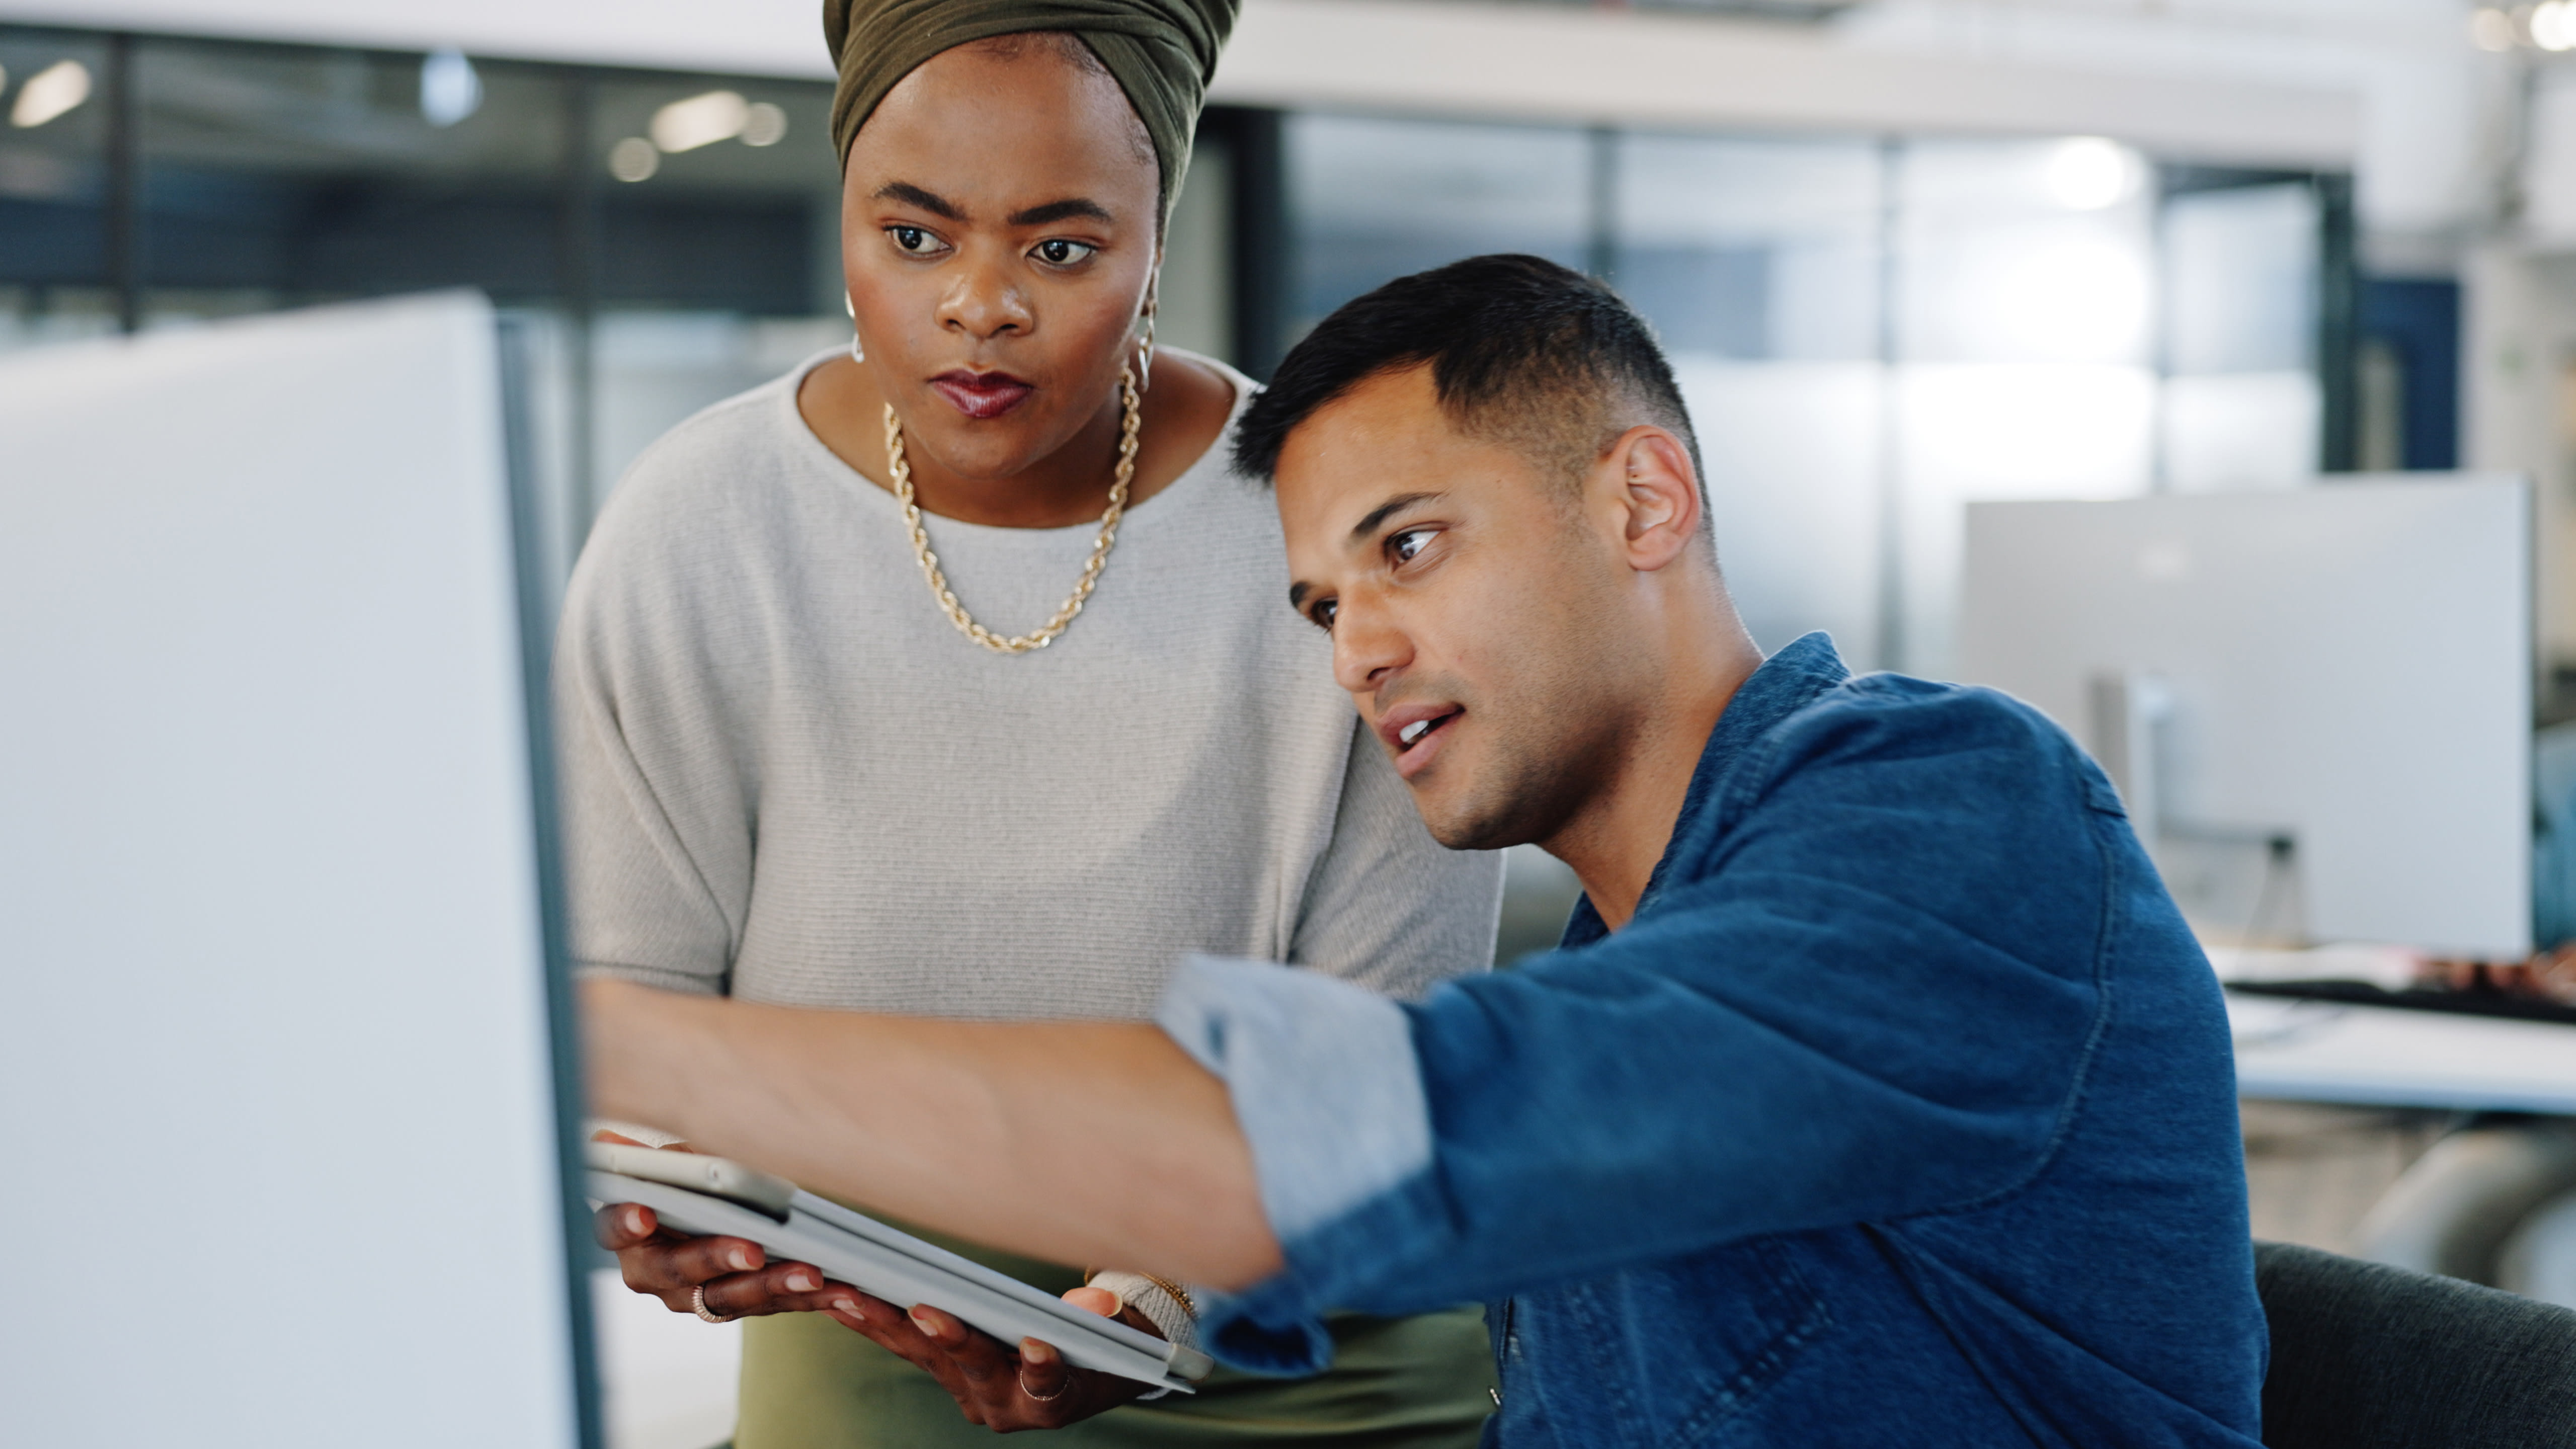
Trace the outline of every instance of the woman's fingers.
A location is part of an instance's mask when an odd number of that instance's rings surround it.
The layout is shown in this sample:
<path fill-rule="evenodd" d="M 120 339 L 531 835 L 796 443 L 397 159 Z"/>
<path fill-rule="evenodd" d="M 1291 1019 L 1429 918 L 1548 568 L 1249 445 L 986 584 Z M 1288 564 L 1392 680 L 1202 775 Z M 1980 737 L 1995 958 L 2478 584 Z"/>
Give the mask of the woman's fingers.
<path fill-rule="evenodd" d="M 1062 1398 L 1071 1380 L 1071 1370 L 1053 1346 L 1035 1338 L 1022 1339 L 1019 1348 L 1019 1363 L 1016 1386 L 1025 1398 L 1043 1403 Z"/>
<path fill-rule="evenodd" d="M 1060 1426 L 1088 1415 L 1087 1394 L 1071 1392 L 1073 1372 L 1051 1346 L 1027 1339 L 1018 1351 L 940 1310 L 921 1304 L 910 1312 L 914 1326 L 953 1363 L 960 1383 L 951 1387 L 967 1417 L 1000 1432 Z M 1033 1360 L 1024 1355 L 1031 1344 L 1042 1351 L 1042 1358 Z"/>
<path fill-rule="evenodd" d="M 852 1290 L 832 1294 L 835 1302 L 824 1310 L 837 1321 L 934 1377 L 957 1400 L 972 1422 L 983 1423 L 976 1411 L 976 1401 L 954 1363 L 939 1346 L 923 1335 L 910 1316 L 889 1302 Z"/>
<path fill-rule="evenodd" d="M 656 1297 L 674 1312 L 694 1312 L 702 1302 L 708 1312 L 725 1317 L 759 1316 L 784 1312 L 826 1310 L 852 1291 L 829 1283 L 818 1269 L 804 1263 L 769 1263 L 759 1245 L 742 1239 L 722 1237 L 684 1237 L 661 1231 L 653 1212 L 636 1204 L 618 1204 L 602 1209 L 594 1223 L 601 1243 L 616 1249 L 623 1278 L 630 1290 Z"/>
<path fill-rule="evenodd" d="M 682 1238 L 663 1236 L 620 1250 L 618 1256 L 627 1286 L 637 1291 L 656 1294 L 685 1293 L 698 1286 L 735 1274 L 755 1272 L 767 1265 L 759 1245 L 740 1239 L 716 1237 Z"/>
<path fill-rule="evenodd" d="M 971 1328 L 950 1313 L 925 1305 L 916 1305 L 911 1311 L 911 1319 L 921 1334 L 949 1356 L 969 1383 L 982 1387 L 1007 1379 L 1017 1367 L 1013 1353 L 996 1339 Z"/>
<path fill-rule="evenodd" d="M 600 1247 L 616 1252 L 651 1241 L 658 1230 L 658 1221 L 651 1209 L 635 1204 L 610 1204 L 599 1209 L 593 1218 L 595 1235 Z"/>
<path fill-rule="evenodd" d="M 703 1300 L 709 1311 L 725 1317 L 763 1316 L 787 1312 L 824 1311 L 837 1302 L 846 1300 L 851 1292 L 846 1286 L 831 1284 L 817 1268 L 801 1263 L 775 1264 L 754 1272 L 735 1274 L 711 1280 L 703 1284 Z"/>
<path fill-rule="evenodd" d="M 1059 1427 L 1087 1418 L 1143 1393 L 1145 1387 L 1072 1367 L 1054 1346 L 1032 1338 L 1011 1346 L 970 1327 L 951 1313 L 923 1304 L 907 1310 L 841 1285 L 831 1285 L 818 1307 L 841 1323 L 933 1375 L 956 1401 L 965 1419 L 1000 1432 Z M 1069 1294 L 1068 1299 L 1089 1310 L 1123 1318 L 1132 1314 L 1102 1289 L 1099 1303 Z"/>

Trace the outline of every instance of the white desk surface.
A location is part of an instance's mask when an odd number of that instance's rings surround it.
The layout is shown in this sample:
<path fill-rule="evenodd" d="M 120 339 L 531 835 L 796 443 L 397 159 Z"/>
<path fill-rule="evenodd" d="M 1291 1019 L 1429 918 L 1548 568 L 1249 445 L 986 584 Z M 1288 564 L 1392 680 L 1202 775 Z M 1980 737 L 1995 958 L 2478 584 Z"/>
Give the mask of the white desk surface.
<path fill-rule="evenodd" d="M 2239 1094 L 2245 1097 L 2373 1105 L 2576 1114 L 2576 1026 L 2231 993 L 2226 998 L 2235 1048 Z"/>

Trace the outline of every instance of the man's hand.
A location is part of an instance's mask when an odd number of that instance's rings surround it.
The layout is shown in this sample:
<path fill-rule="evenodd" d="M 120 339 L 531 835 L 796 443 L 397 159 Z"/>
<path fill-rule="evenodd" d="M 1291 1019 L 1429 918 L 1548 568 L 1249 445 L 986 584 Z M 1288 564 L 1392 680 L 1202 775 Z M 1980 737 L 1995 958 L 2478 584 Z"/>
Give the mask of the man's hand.
<path fill-rule="evenodd" d="M 1070 1367 L 1052 1346 L 1035 1339 L 1023 1339 L 1016 1350 L 939 1309 L 923 1305 L 906 1312 L 870 1295 L 855 1294 L 856 1310 L 827 1309 L 834 1318 L 932 1375 L 954 1397 L 967 1420 L 1001 1433 L 1062 1427 L 1128 1402 L 1152 1390 L 1148 1385 L 1114 1375 Z M 1067 1291 L 1065 1301 L 1161 1337 L 1151 1322 L 1104 1289 L 1086 1287 Z"/>
<path fill-rule="evenodd" d="M 625 1284 L 635 1292 L 655 1297 L 676 1313 L 695 1313 L 694 1295 L 701 1289 L 707 1311 L 727 1318 L 856 1307 L 862 1295 L 845 1285 L 828 1282 L 818 1269 L 803 1263 L 768 1264 L 761 1246 L 739 1238 L 692 1237 L 661 1229 L 653 1210 L 636 1204 L 611 1204 L 594 1217 L 598 1242 L 617 1255 Z"/>
<path fill-rule="evenodd" d="M 2520 964 L 2498 964 L 2436 959 L 2426 964 L 2417 985 L 2457 991 L 2486 991 L 2576 1006 L 2576 942 L 2538 953 Z"/>

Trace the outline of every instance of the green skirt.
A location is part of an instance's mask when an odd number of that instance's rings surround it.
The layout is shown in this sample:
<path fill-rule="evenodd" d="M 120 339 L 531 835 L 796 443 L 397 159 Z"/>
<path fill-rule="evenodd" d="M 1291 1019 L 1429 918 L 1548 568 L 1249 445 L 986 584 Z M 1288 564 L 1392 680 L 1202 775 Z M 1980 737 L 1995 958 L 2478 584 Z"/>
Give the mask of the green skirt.
<path fill-rule="evenodd" d="M 1337 1313 L 1326 1321 L 1337 1348 L 1333 1369 L 1301 1381 L 1261 1378 L 1220 1368 L 1192 1395 L 1172 1394 L 1154 1402 L 1126 1405 L 1059 1431 L 1048 1443 L 1074 1449 L 1159 1449 L 1193 1445 L 1331 1446 L 1335 1449 L 1471 1449 L 1493 1404 L 1494 1376 L 1481 1307 L 1468 1307 L 1398 1320 Z M 995 1435 L 963 1418 L 954 1400 L 928 1375 L 822 1314 L 792 1314 L 746 1320 L 736 1449 L 991 1449 Z M 926 1233 L 920 1234 L 1053 1294 L 1080 1285 L 1080 1272 Z"/>

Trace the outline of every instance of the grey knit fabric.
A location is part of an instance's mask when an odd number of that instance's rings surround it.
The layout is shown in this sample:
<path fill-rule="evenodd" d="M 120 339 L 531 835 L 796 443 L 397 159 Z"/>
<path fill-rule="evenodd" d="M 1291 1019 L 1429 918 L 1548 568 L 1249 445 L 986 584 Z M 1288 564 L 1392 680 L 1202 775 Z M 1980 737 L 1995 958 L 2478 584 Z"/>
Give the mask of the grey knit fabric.
<path fill-rule="evenodd" d="M 1228 471 L 1233 426 L 1184 477 L 1131 511 L 1088 609 L 1051 648 L 1015 658 L 990 654 L 960 636 L 928 596 L 892 497 L 830 454 L 795 411 L 795 386 L 820 356 L 786 377 L 704 411 L 653 445 L 622 480 L 585 550 L 568 592 L 555 672 L 574 953 L 585 966 L 665 986 L 796 1005 L 970 1017 L 1149 1017 L 1163 982 L 1186 951 L 1292 961 L 1405 997 L 1490 959 L 1501 883 L 1497 858 L 1440 849 L 1331 676 L 1328 641 L 1288 609 L 1279 526 L 1268 494 Z M 962 602 L 989 628 L 1020 633 L 1051 614 L 1081 570 L 1095 527 L 1019 531 L 929 519 L 932 542 Z M 1238 416 L 1253 384 L 1234 373 Z"/>

